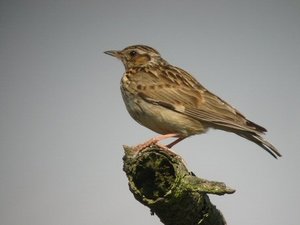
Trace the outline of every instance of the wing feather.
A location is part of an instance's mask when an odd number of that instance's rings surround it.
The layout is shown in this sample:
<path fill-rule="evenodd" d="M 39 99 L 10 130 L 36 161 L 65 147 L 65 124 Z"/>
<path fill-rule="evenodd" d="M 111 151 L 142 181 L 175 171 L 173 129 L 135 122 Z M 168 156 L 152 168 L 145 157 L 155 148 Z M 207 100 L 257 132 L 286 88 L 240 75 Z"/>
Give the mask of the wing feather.
<path fill-rule="evenodd" d="M 266 131 L 266 129 L 248 120 L 238 111 L 223 100 L 206 89 L 188 73 L 182 69 L 171 66 L 162 70 L 162 76 L 158 76 L 162 80 L 157 80 L 154 86 L 143 90 L 139 90 L 139 95 L 147 101 L 165 107 L 206 123 L 212 127 L 216 127 L 220 129 L 235 129 L 253 132 L 258 134 Z M 177 82 L 172 82 L 175 78 Z"/>

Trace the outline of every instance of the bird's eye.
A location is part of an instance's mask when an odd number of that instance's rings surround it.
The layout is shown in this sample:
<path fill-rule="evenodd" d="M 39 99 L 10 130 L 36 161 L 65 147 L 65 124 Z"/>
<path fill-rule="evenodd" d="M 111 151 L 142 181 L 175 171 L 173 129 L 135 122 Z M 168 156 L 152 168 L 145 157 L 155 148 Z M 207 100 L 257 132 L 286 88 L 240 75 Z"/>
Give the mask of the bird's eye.
<path fill-rule="evenodd" d="M 132 57 L 136 56 L 137 52 L 133 50 L 134 51 L 132 51 L 128 54 Z"/>

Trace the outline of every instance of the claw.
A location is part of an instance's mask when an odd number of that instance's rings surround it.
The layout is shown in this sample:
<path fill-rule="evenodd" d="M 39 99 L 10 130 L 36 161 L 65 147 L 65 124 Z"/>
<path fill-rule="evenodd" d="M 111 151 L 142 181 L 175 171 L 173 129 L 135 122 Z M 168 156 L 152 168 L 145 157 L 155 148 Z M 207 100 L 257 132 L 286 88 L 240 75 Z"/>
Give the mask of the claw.
<path fill-rule="evenodd" d="M 185 161 L 181 158 L 181 156 L 175 153 L 171 148 L 173 146 L 184 139 L 186 138 L 184 137 L 179 137 L 179 135 L 177 134 L 165 134 L 167 135 L 162 135 L 152 138 L 144 143 L 142 144 L 137 145 L 134 149 L 136 155 L 146 149 L 146 148 L 151 146 L 154 145 L 158 146 L 159 148 L 167 152 L 171 155 L 175 157 L 177 157 L 182 161 L 184 165 L 186 165 Z M 160 141 L 169 138 L 173 138 L 171 137 L 177 137 L 179 138 L 167 145 L 163 145 L 157 143 Z"/>
<path fill-rule="evenodd" d="M 168 138 L 176 137 L 180 136 L 179 135 L 175 133 L 170 133 L 172 134 L 168 134 L 162 135 L 152 138 L 144 143 L 142 144 L 137 145 L 134 149 L 136 152 L 137 153 L 150 146 L 157 144 L 158 142 Z M 170 151 L 174 153 L 170 148 L 171 147 L 178 143 L 180 141 L 184 139 L 185 138 L 179 138 L 170 144 L 166 146 L 162 145 L 158 145 L 165 150 Z"/>

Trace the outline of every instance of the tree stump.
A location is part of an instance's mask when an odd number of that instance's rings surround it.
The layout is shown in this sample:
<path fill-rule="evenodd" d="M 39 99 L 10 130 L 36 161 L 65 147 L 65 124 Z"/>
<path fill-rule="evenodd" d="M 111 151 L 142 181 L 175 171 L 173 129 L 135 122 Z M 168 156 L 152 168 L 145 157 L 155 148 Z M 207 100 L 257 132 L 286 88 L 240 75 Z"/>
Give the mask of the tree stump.
<path fill-rule="evenodd" d="M 136 200 L 150 208 L 152 214 L 156 214 L 164 225 L 225 225 L 226 222 L 222 214 L 211 202 L 207 194 L 214 194 L 218 195 L 231 194 L 236 192 L 221 182 L 210 181 L 197 177 L 191 172 L 189 172 L 180 156 L 158 145 L 154 145 L 144 149 L 137 153 L 133 147 L 124 146 L 125 154 L 123 158 L 124 165 L 123 168 L 128 178 L 130 191 L 132 192 Z"/>

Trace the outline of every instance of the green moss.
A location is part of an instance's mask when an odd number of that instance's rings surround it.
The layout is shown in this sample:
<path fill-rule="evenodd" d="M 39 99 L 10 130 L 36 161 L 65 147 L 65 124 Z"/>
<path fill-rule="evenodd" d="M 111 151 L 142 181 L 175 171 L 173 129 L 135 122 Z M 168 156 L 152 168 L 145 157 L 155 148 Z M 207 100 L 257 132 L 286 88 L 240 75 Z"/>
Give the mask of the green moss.
<path fill-rule="evenodd" d="M 133 148 L 128 147 L 124 147 L 125 151 L 124 162 L 124 169 L 129 181 L 129 187 L 135 198 L 140 202 L 150 208 L 151 212 L 157 215 L 165 225 L 179 225 L 208 224 L 222 225 L 226 223 L 220 211 L 211 203 L 207 194 L 215 194 L 220 195 L 234 192 L 234 190 L 227 187 L 224 183 L 205 180 L 197 177 L 186 168 L 182 159 L 174 154 L 164 150 L 157 146 L 153 146 L 136 154 Z"/>

